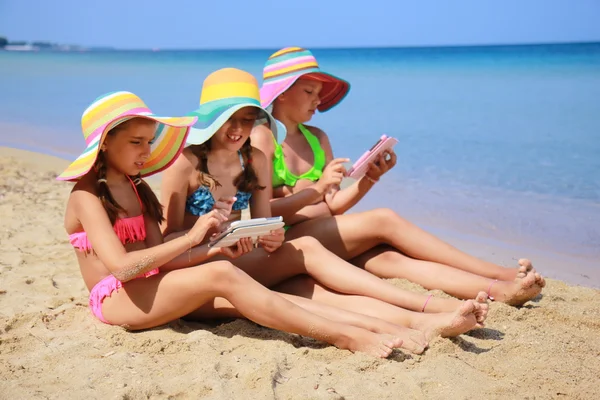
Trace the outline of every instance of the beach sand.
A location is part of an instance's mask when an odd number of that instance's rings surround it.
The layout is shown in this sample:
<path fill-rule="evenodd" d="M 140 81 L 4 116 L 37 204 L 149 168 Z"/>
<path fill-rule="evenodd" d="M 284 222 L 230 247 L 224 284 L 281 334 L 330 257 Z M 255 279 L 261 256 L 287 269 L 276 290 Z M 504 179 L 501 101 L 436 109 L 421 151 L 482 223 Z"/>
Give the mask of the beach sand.
<path fill-rule="evenodd" d="M 492 302 L 486 328 L 451 339 L 436 339 L 422 356 L 396 352 L 390 359 L 382 360 L 340 350 L 310 339 L 266 329 L 244 320 L 226 322 L 196 323 L 177 321 L 155 329 L 132 333 L 116 327 L 103 324 L 91 316 L 87 306 L 87 293 L 62 224 L 65 203 L 72 185 L 53 179 L 68 163 L 56 157 L 0 147 L 0 399 L 200 399 L 469 399 L 474 398 L 497 399 L 600 399 L 600 291 L 550 279 L 542 296 L 519 309 Z M 497 252 L 478 255 L 499 263 L 514 263 L 514 255 Z M 397 286 L 423 291 L 420 287 L 396 279 Z M 543 267 L 533 259 L 535 266 L 543 272 Z"/>

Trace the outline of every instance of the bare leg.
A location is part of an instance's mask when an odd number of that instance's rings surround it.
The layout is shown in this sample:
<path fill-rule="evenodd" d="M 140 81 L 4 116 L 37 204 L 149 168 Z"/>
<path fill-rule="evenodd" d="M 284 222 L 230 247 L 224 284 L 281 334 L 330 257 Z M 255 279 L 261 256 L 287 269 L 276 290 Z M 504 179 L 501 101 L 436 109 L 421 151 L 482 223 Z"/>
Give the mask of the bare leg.
<path fill-rule="evenodd" d="M 297 295 L 339 308 L 385 320 L 394 324 L 420 330 L 425 334 L 428 341 L 438 335 L 445 337 L 459 335 L 472 329 L 482 327 L 487 316 L 488 308 L 487 299 L 484 293 L 479 294 L 476 299 L 463 302 L 458 310 L 453 312 L 429 314 L 412 312 L 372 298 L 360 296 L 346 295 L 334 292 L 320 285 L 314 280 L 299 277 L 291 279 L 276 287 L 276 290 Z"/>
<path fill-rule="evenodd" d="M 416 259 L 430 261 L 446 265 L 489 278 L 503 280 L 514 280 L 518 272 L 518 268 L 506 268 L 477 258 L 463 252 L 446 243 L 399 216 L 394 212 L 388 209 L 376 209 L 369 211 L 307 221 L 293 226 L 286 234 L 286 238 L 293 238 L 307 235 L 315 237 L 327 248 L 344 259 L 351 259 L 380 244 L 388 244 L 403 253 Z"/>
<path fill-rule="evenodd" d="M 442 264 L 414 259 L 404 255 L 391 247 L 386 245 L 380 245 L 360 255 L 352 260 L 353 264 L 363 268 L 377 276 L 384 278 L 402 278 L 418 284 L 428 289 L 439 289 L 453 296 L 464 299 L 475 298 L 480 291 L 484 291 L 496 300 L 513 305 L 521 305 L 538 295 L 543 287 L 538 284 L 539 279 L 543 279 L 523 262 L 519 269 L 519 273 L 513 281 L 497 281 L 461 270 Z"/>
<path fill-rule="evenodd" d="M 125 283 L 123 289 L 113 293 L 104 300 L 102 309 L 105 319 L 113 324 L 127 327 L 131 329 L 143 329 L 161 325 L 190 313 L 215 297 L 223 297 L 230 301 L 245 317 L 261 325 L 271 328 L 302 335 L 325 341 L 340 348 L 368 353 L 380 357 L 388 357 L 394 348 L 400 347 L 401 340 L 391 335 L 377 334 L 364 329 L 331 321 L 311 313 L 262 286 L 230 263 L 221 261 L 159 274 L 149 278 L 135 279 Z"/>
<path fill-rule="evenodd" d="M 427 302 L 426 312 L 447 312 L 457 310 L 462 304 L 461 300 L 442 298 L 428 298 L 429 296 L 404 290 L 346 262 L 325 248 L 314 238 L 307 236 L 286 242 L 275 252 L 270 254 L 261 249 L 252 252 L 232 261 L 237 266 L 259 282 L 266 286 L 270 287 L 287 279 L 302 274 L 308 274 L 325 286 L 341 293 L 366 296 L 374 298 L 408 309 L 421 312 Z"/>
<path fill-rule="evenodd" d="M 298 296 L 285 293 L 278 293 L 283 297 L 306 310 L 329 320 L 351 325 L 378 333 L 384 333 L 394 335 L 402 340 L 401 348 L 405 349 L 415 354 L 421 354 L 428 345 L 427 341 L 423 332 L 397 325 L 381 319 L 345 310 Z M 211 319 L 227 317 L 228 318 L 245 318 L 235 308 L 230 302 L 223 298 L 218 297 L 184 317 L 191 320 Z"/>

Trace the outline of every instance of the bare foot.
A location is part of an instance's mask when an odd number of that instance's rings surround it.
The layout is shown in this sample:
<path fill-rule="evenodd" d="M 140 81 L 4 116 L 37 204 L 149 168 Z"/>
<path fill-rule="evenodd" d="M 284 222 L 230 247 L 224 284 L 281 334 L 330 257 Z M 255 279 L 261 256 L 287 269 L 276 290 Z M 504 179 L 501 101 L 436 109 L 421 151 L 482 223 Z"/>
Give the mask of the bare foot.
<path fill-rule="evenodd" d="M 487 317 L 489 311 L 488 296 L 485 292 L 482 291 L 478 293 L 475 299 L 476 302 L 480 304 L 480 308 L 475 313 L 477 322 L 483 327 L 484 326 L 484 322 Z"/>
<path fill-rule="evenodd" d="M 385 326 L 378 327 L 378 333 L 385 333 L 390 334 L 401 339 L 402 343 L 401 348 L 406 350 L 414 354 L 422 354 L 428 346 L 428 343 L 424 334 L 424 333 L 418 330 L 407 328 L 387 322 Z"/>
<path fill-rule="evenodd" d="M 542 290 L 544 284 L 545 287 L 545 282 L 541 276 L 534 271 L 529 261 L 525 260 L 520 266 L 517 276 L 513 282 L 496 282 L 491 288 L 491 296 L 497 300 L 513 306 L 520 306 L 538 295 Z M 520 263 L 524 260 L 519 260 Z"/>
<path fill-rule="evenodd" d="M 525 267 L 526 268 L 526 272 L 530 272 L 534 274 L 536 282 L 536 284 L 543 288 L 546 284 L 545 280 L 535 269 L 532 264 L 530 260 L 523 258 L 524 259 L 519 259 L 518 264 L 519 262 L 520 267 L 518 268 L 517 275 L 521 272 L 521 267 Z"/>
<path fill-rule="evenodd" d="M 475 328 L 481 328 L 487 314 L 483 316 L 481 308 L 482 304 L 475 300 L 466 300 L 458 310 L 452 313 L 420 314 L 420 321 L 416 323 L 413 327 L 422 331 L 429 341 L 436 336 L 449 337 L 457 336 Z M 478 316 L 483 318 L 482 322 L 478 322 Z"/>
<path fill-rule="evenodd" d="M 394 348 L 400 348 L 402 345 L 402 340 L 398 337 L 387 334 L 374 333 L 368 330 L 351 326 L 334 344 L 336 347 L 349 350 L 353 352 L 361 352 L 382 358 L 387 358 L 392 352 Z"/>

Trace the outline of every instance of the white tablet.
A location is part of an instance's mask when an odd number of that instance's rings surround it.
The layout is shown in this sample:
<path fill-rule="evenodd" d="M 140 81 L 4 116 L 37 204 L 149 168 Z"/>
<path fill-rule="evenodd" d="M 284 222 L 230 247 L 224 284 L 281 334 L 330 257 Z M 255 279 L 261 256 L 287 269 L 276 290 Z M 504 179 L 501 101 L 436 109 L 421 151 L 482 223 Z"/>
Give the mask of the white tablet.
<path fill-rule="evenodd" d="M 231 223 L 227 229 L 220 233 L 212 240 L 208 244 L 209 247 L 228 247 L 233 245 L 243 238 L 251 238 L 255 244 L 260 236 L 269 235 L 272 230 L 279 229 L 285 225 L 281 216 L 278 217 L 262 218 L 258 218 L 247 220 L 235 221 Z"/>

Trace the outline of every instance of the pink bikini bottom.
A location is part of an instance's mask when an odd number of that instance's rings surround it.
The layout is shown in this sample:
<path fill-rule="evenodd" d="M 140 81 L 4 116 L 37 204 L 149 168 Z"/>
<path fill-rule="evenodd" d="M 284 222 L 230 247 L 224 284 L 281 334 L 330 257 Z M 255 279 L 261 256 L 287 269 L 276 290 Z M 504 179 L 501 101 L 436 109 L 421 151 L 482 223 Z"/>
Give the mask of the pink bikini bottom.
<path fill-rule="evenodd" d="M 95 285 L 90 292 L 89 301 L 89 305 L 92 312 L 99 320 L 107 324 L 111 324 L 103 318 L 102 310 L 102 302 L 106 297 L 110 297 L 113 291 L 117 291 L 123 287 L 123 283 L 115 278 L 112 274 L 110 274 Z M 159 269 L 157 268 L 135 278 L 136 279 L 146 278 L 155 275 L 159 273 Z"/>

